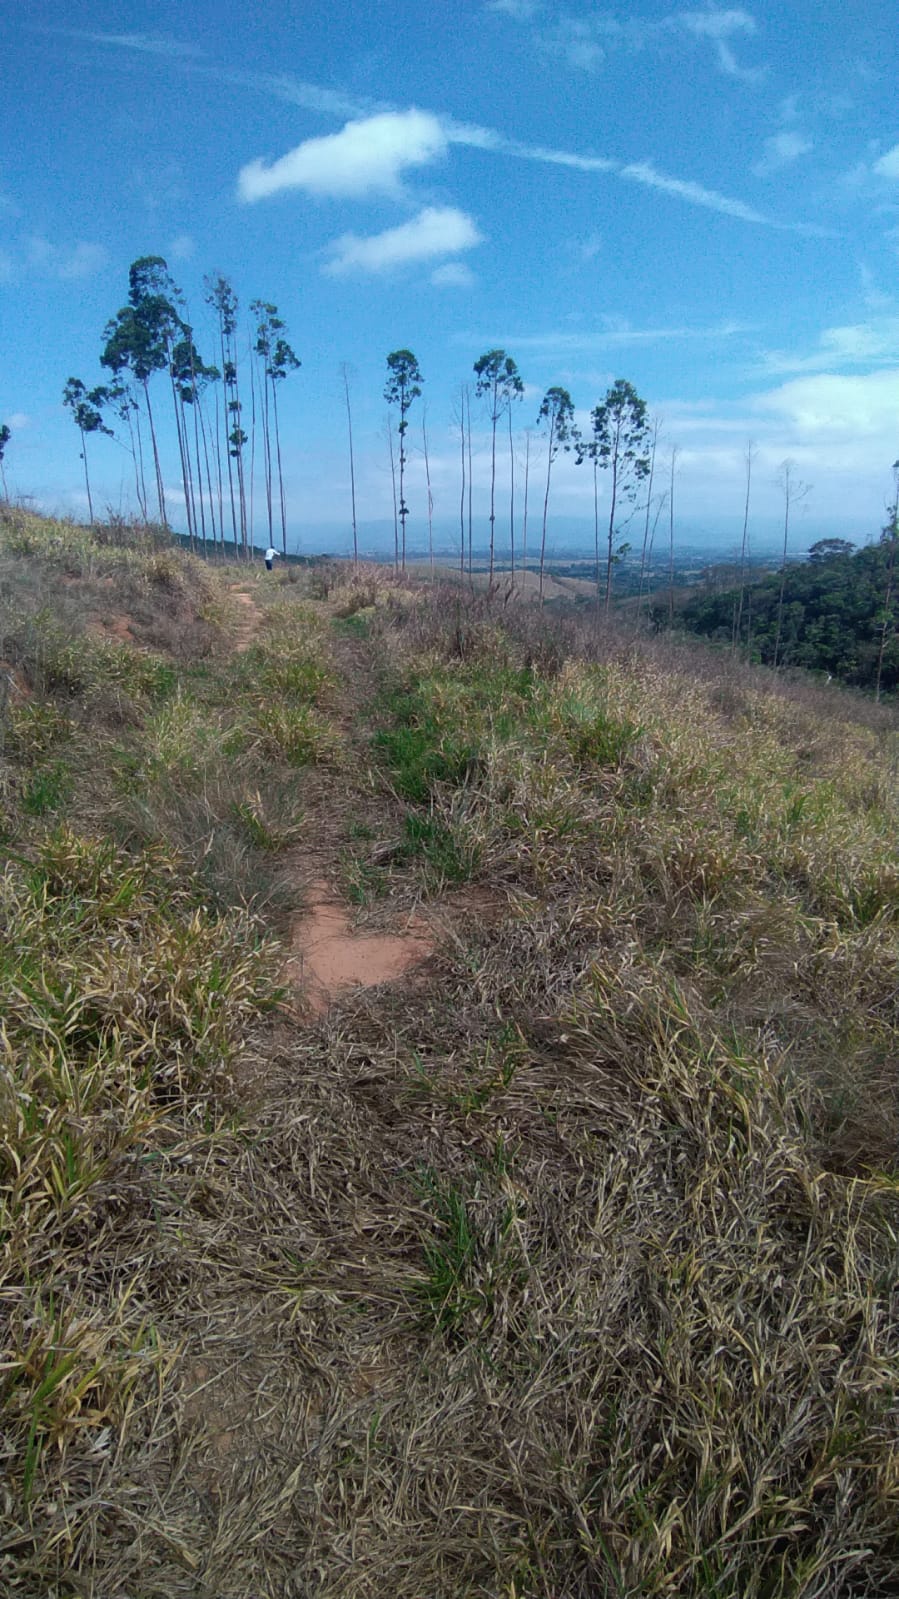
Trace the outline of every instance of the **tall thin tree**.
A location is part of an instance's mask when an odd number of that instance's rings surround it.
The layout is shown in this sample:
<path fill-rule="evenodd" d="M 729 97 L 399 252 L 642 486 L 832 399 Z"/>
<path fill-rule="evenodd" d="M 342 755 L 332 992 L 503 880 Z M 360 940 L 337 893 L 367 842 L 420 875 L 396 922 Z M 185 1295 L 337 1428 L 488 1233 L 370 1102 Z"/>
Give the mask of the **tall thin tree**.
<path fill-rule="evenodd" d="M 539 576 L 539 595 L 541 606 L 544 600 L 544 581 L 548 512 L 552 466 L 560 450 L 570 449 L 574 426 L 574 406 L 569 392 L 561 386 L 553 386 L 546 391 L 538 415 L 538 422 L 543 421 L 547 434 L 547 472 L 543 514 Z"/>
<path fill-rule="evenodd" d="M 393 440 L 393 424 L 391 414 L 388 410 L 387 419 L 387 433 L 391 474 L 394 532 L 394 571 L 397 575 L 399 571 L 399 519 L 396 474 L 395 456 Z"/>
<path fill-rule="evenodd" d="M 506 409 L 511 413 L 512 398 L 523 396 L 524 387 L 515 362 L 503 349 L 492 349 L 480 357 L 473 367 L 478 380 L 475 389 L 476 396 L 487 400 L 489 418 L 491 422 L 491 470 L 489 532 L 489 588 L 492 592 L 495 560 L 495 509 L 496 441 L 497 424 Z"/>
<path fill-rule="evenodd" d="M 605 580 L 604 610 L 608 617 L 611 603 L 613 566 L 615 559 L 614 542 L 617 530 L 616 519 L 620 502 L 634 500 L 640 484 L 649 475 L 651 434 L 646 405 L 629 382 L 619 378 L 591 413 L 592 435 L 587 442 L 578 441 L 578 460 L 589 458 L 610 473 L 610 499 Z"/>
<path fill-rule="evenodd" d="M 752 470 L 756 453 L 750 439 L 744 456 L 746 481 L 745 486 L 744 514 L 741 544 L 738 599 L 735 611 L 732 641 L 732 653 L 736 652 L 740 644 L 745 596 L 747 566 L 749 555 L 749 525 Z"/>
<path fill-rule="evenodd" d="M 434 507 L 429 464 L 428 438 L 427 431 L 427 409 L 425 405 L 422 410 L 422 435 L 427 494 L 428 516 L 428 534 L 430 581 L 434 581 L 433 513 Z"/>
<path fill-rule="evenodd" d="M 399 406 L 398 434 L 399 438 L 399 515 L 402 531 L 402 569 L 406 568 L 406 525 L 408 509 L 405 499 L 406 436 L 408 428 L 408 413 L 415 399 L 421 395 L 422 376 L 415 356 L 409 349 L 401 349 L 390 353 L 387 358 L 388 377 L 383 396 L 389 404 Z"/>
<path fill-rule="evenodd" d="M 673 627 L 674 605 L 675 538 L 675 497 L 674 492 L 677 456 L 679 452 L 677 445 L 673 445 L 671 450 L 670 465 L 670 475 L 668 495 L 669 525 L 669 594 L 668 617 L 669 629 Z"/>
<path fill-rule="evenodd" d="M 81 435 L 81 457 L 83 465 L 90 521 L 93 526 L 94 516 L 88 466 L 87 436 L 98 433 L 113 437 L 112 430 L 104 424 L 101 408 L 109 402 L 109 389 L 100 385 L 88 391 L 80 379 L 69 377 L 63 391 L 63 403 L 70 410 Z"/>
<path fill-rule="evenodd" d="M 458 414 L 460 429 L 461 461 L 460 520 L 460 580 L 464 582 L 465 568 L 465 551 L 466 547 L 465 534 L 466 469 L 466 448 L 464 387 L 461 387 L 459 397 L 459 409 Z"/>
<path fill-rule="evenodd" d="M 352 421 L 349 384 L 349 373 L 348 364 L 343 362 L 340 369 L 343 382 L 348 432 L 352 522 L 353 552 L 354 566 L 358 566 L 358 545 L 354 456 Z"/>
<path fill-rule="evenodd" d="M 661 419 L 656 415 L 650 421 L 649 467 L 641 557 L 640 573 L 636 614 L 636 625 L 639 629 L 649 546 L 650 524 L 656 456 L 659 435 L 661 428 Z"/>
<path fill-rule="evenodd" d="M 784 499 L 784 531 L 780 585 L 777 612 L 777 622 L 773 660 L 775 671 L 779 665 L 783 625 L 783 618 L 787 572 L 789 532 L 791 513 L 795 505 L 806 498 L 811 491 L 811 485 L 797 480 L 795 476 L 795 462 L 788 459 L 783 462 L 778 480 Z"/>
<path fill-rule="evenodd" d="M 531 429 L 525 429 L 525 455 L 524 498 L 522 534 L 522 560 L 524 592 L 527 593 L 527 543 L 528 521 L 529 469 L 531 434 Z"/>

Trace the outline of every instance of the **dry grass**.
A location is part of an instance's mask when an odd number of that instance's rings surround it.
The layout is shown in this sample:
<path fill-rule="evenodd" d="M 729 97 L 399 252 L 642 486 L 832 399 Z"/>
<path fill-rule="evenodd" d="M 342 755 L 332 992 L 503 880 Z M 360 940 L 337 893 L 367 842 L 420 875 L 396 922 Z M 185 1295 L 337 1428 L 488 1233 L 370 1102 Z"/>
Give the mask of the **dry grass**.
<path fill-rule="evenodd" d="M 2 1583 L 23 1599 L 301 1599 L 458 1598 L 788 1599 L 892 1594 L 899 1562 L 896 1383 L 899 1129 L 895 726 L 884 716 L 660 643 L 551 623 L 530 608 L 436 595 L 347 570 L 258 589 L 263 618 L 251 648 L 232 658 L 126 662 L 117 722 L 106 661 L 81 650 L 79 687 L 31 678 L 6 711 L 5 803 L 12 854 L 2 885 L 4 1253 L 0 1311 L 5 1320 Z M 347 875 L 395 906 L 431 899 L 439 953 L 402 992 L 359 993 L 310 1030 L 271 1007 L 276 977 L 265 921 L 240 906 L 260 860 L 295 864 L 324 839 Z M 229 867 L 224 811 L 256 852 Z M 101 814 L 125 829 L 128 851 L 97 841 Z M 218 850 L 219 894 L 189 869 Z M 305 716 L 315 736 L 295 768 L 293 734 Z M 91 748 L 101 775 L 79 772 Z M 85 705 L 108 707 L 91 728 Z"/>

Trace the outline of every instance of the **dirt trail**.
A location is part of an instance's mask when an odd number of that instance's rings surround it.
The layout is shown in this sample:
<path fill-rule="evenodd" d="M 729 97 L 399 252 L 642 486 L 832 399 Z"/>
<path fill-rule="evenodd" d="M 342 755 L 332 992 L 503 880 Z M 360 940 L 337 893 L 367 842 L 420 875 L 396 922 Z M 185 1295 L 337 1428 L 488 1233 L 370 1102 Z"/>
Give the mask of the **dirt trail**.
<path fill-rule="evenodd" d="M 233 645 L 236 653 L 241 653 L 250 647 L 258 632 L 261 622 L 262 613 L 252 593 L 248 589 L 236 588 L 230 590 L 231 597 L 236 601 L 240 609 L 233 623 L 232 634 Z"/>
<path fill-rule="evenodd" d="M 369 988 L 398 979 L 433 953 L 435 946 L 431 932 L 420 918 L 408 916 L 402 929 L 391 932 L 368 932 L 352 929 L 349 914 L 326 881 L 317 880 L 311 885 L 308 908 L 295 924 L 291 942 L 292 951 L 285 965 L 285 980 L 293 986 L 300 984 L 307 1006 L 315 1018 L 323 1015 L 334 1000 L 356 987 Z"/>

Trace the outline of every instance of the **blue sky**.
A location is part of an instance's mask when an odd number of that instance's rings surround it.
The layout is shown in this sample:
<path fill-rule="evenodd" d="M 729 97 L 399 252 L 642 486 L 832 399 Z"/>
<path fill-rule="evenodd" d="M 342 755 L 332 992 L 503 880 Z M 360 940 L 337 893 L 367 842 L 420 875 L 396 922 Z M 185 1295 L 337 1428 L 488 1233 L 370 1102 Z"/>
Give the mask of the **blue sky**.
<path fill-rule="evenodd" d="M 661 455 L 677 447 L 676 498 L 680 535 L 733 545 L 741 523 L 746 443 L 754 441 L 753 531 L 759 544 L 778 527 L 780 463 L 789 458 L 810 490 L 795 518 L 795 548 L 832 531 L 863 541 L 879 529 L 899 448 L 899 127 L 895 9 L 884 0 L 726 6 L 641 2 L 618 10 L 540 0 L 468 0 L 424 6 L 404 0 L 239 6 L 235 0 L 30 0 L 0 21 L 0 416 L 14 431 L 6 456 L 8 487 L 46 507 L 85 512 L 78 435 L 60 400 L 70 374 L 98 383 L 102 326 L 126 300 L 128 264 L 140 254 L 163 254 L 186 298 L 201 350 L 213 348 L 201 291 L 205 273 L 224 271 L 245 307 L 257 296 L 277 303 L 303 367 L 282 386 L 282 421 L 291 532 L 305 548 L 344 546 L 350 506 L 340 365 L 349 362 L 362 523 L 391 517 L 383 390 L 387 352 L 409 346 L 423 371 L 436 523 L 450 535 L 458 523 L 458 393 L 479 354 L 500 344 L 517 360 L 527 391 L 515 414 L 519 485 L 529 427 L 533 493 L 543 470 L 537 412 L 546 386 L 567 386 L 583 420 L 617 376 L 630 380 L 661 420 Z M 588 472 L 563 458 L 555 470 L 552 507 L 557 539 L 593 517 Z M 128 509 L 132 466 L 122 446 L 101 439 L 91 453 L 97 502 Z M 410 419 L 409 540 L 422 540 L 426 513 L 420 401 Z M 475 516 L 486 526 L 490 431 L 475 401 Z M 177 473 L 169 438 L 165 481 L 177 516 Z"/>

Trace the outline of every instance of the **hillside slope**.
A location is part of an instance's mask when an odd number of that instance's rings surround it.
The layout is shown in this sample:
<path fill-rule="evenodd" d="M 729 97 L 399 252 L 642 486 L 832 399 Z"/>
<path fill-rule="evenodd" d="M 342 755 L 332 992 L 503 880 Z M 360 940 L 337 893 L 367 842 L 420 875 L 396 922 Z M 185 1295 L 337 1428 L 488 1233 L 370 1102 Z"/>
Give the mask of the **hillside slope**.
<path fill-rule="evenodd" d="M 763 674 L 688 648 L 562 627 L 533 608 L 395 582 L 384 572 L 209 570 L 185 554 L 12 514 L 5 519 L 0 574 L 3 1075 L 0 1100 L 2 1586 L 25 1599 L 299 1599 L 299 1595 L 551 1597 L 891 1595 L 899 1556 L 895 1394 L 899 1215 L 897 731 L 887 711 L 828 692 L 772 685 Z M 307 930 L 324 903 L 359 960 L 327 990 Z M 381 934 L 405 951 L 392 978 L 369 959 Z"/>

